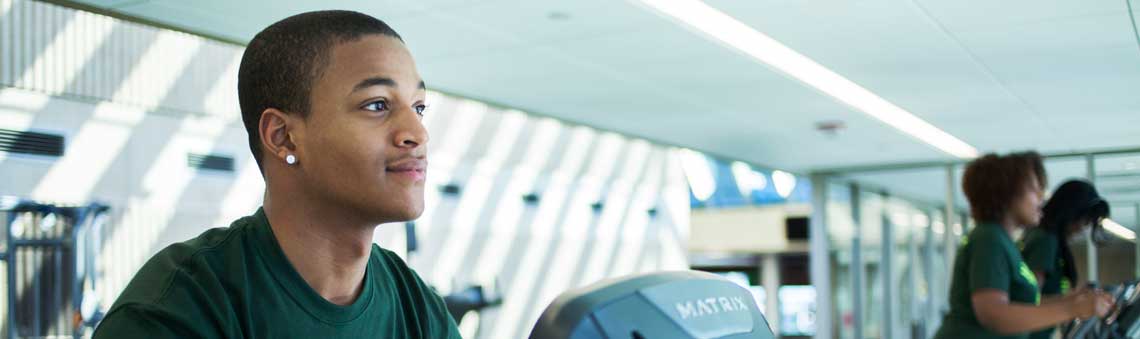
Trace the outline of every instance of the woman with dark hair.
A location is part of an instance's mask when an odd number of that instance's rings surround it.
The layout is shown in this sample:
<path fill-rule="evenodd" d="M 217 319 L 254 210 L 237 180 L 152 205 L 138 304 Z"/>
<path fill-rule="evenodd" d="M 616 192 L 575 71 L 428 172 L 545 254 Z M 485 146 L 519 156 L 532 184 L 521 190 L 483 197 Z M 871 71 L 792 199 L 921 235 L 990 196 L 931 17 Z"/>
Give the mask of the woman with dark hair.
<path fill-rule="evenodd" d="M 953 270 L 949 300 L 950 310 L 935 337 L 939 339 L 962 338 L 978 339 L 991 338 L 1027 338 L 1030 332 L 1049 328 L 1076 318 L 1085 318 L 1106 314 L 1112 304 L 1111 298 L 1102 292 L 1093 290 L 1081 291 L 1071 296 L 1042 303 L 1036 277 L 1024 262 L 1010 235 L 1019 228 L 1038 224 L 1041 217 L 1041 203 L 1043 196 L 1044 171 L 1031 154 L 1016 154 L 1008 157 L 989 154 L 971 162 L 965 169 L 962 186 L 977 225 L 966 238 L 958 252 Z"/>
<path fill-rule="evenodd" d="M 1086 181 L 1074 180 L 1064 183 L 1056 190 L 1043 209 L 1043 216 L 1039 226 L 1029 230 L 1024 234 L 1022 254 L 1028 266 L 1040 283 L 1040 291 L 1044 299 L 1049 300 L 1064 294 L 1078 281 L 1075 261 L 1069 244 L 1073 238 L 1089 229 L 1098 229 L 1101 221 L 1109 216 L 1109 205 L 1097 192 L 1094 186 Z M 1029 338 L 1038 339 L 1051 338 L 1054 329 L 1050 328 L 1033 334 Z"/>

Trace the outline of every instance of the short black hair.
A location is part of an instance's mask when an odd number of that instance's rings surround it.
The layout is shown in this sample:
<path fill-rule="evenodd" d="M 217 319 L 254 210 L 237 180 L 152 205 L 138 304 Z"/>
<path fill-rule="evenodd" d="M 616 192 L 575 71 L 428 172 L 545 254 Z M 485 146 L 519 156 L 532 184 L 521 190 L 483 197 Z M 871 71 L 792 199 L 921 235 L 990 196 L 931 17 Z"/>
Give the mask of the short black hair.
<path fill-rule="evenodd" d="M 990 153 L 974 160 L 967 165 L 963 174 L 962 187 L 970 206 L 972 216 L 977 223 L 987 223 L 1000 222 L 1016 199 L 1018 195 L 1023 194 L 1025 189 L 1030 187 L 1031 179 L 1039 175 L 1038 170 L 1044 173 L 1043 166 L 1038 168 L 1033 161 L 1028 161 L 1025 156 L 1017 154 L 1002 156 Z"/>
<path fill-rule="evenodd" d="M 313 84 L 327 67 L 332 49 L 337 44 L 355 41 L 367 35 L 378 34 L 403 40 L 393 29 L 381 20 L 359 12 L 338 10 L 308 12 L 291 16 L 269 26 L 254 36 L 245 49 L 239 66 L 238 77 L 238 96 L 244 125 L 248 133 L 250 150 L 262 172 L 259 123 L 262 113 L 269 108 L 275 108 L 288 113 L 295 113 L 307 118 L 311 107 L 310 96 Z"/>

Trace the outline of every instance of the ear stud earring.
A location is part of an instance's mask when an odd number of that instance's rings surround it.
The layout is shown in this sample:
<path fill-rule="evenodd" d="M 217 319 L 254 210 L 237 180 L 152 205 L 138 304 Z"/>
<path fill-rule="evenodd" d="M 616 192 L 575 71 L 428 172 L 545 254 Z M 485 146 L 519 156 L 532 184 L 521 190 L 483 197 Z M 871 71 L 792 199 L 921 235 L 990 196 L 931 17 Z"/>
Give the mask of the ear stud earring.
<path fill-rule="evenodd" d="M 286 163 L 290 165 L 292 165 L 296 164 L 297 161 L 295 156 L 292 154 L 288 154 L 285 159 Z"/>

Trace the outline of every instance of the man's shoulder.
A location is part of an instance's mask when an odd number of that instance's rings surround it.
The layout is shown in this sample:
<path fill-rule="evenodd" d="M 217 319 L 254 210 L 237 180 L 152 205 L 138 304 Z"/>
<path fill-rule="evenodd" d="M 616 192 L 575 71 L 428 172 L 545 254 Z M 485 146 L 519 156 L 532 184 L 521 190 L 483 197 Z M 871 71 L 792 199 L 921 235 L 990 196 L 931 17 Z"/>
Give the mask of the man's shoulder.
<path fill-rule="evenodd" d="M 208 283 L 218 278 L 224 268 L 219 266 L 234 255 L 235 249 L 241 252 L 240 238 L 248 226 L 243 217 L 227 227 L 212 228 L 194 238 L 167 246 L 155 254 L 139 269 L 113 307 L 123 304 L 156 304 L 169 294 L 172 289 L 181 288 L 189 281 L 197 284 Z"/>
<path fill-rule="evenodd" d="M 154 255 L 140 268 L 114 303 L 97 331 L 97 337 L 120 337 L 125 334 L 131 336 L 143 333 L 154 333 L 156 337 L 179 337 L 179 333 L 190 331 L 202 337 L 211 337 L 212 330 L 198 325 L 209 323 L 208 319 L 215 319 L 211 306 L 221 302 L 219 296 L 225 294 L 226 277 L 233 274 L 226 272 L 226 267 L 245 254 L 241 238 L 247 232 L 248 222 L 243 217 L 227 227 L 210 229 L 194 238 L 167 246 Z M 174 335 L 168 336 L 156 334 L 168 332 Z"/>

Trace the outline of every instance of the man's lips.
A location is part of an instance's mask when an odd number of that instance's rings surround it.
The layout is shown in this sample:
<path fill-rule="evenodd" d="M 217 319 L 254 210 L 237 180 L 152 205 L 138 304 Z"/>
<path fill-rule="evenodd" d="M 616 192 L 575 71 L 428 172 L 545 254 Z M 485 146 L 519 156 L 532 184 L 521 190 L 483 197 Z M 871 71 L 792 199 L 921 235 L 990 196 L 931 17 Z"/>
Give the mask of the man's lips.
<path fill-rule="evenodd" d="M 427 162 L 421 159 L 408 159 L 406 160 L 401 160 L 386 167 L 386 171 L 390 173 L 407 175 L 408 176 L 415 180 L 422 180 L 426 174 Z"/>
<path fill-rule="evenodd" d="M 399 161 L 387 167 L 386 170 L 391 171 L 422 171 L 426 170 L 427 164 L 426 160 L 418 159 L 411 159 L 407 160 Z"/>

